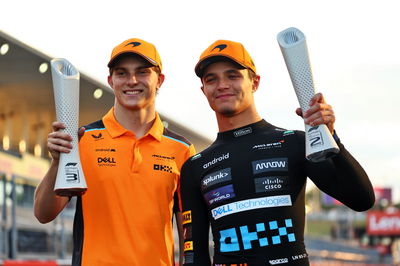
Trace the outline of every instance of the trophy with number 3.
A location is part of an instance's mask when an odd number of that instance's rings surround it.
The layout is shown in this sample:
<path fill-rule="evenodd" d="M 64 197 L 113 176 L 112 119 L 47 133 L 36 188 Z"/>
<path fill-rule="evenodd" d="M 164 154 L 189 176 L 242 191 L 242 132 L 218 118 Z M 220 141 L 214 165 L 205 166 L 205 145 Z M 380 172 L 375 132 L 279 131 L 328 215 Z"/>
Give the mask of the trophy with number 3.
<path fill-rule="evenodd" d="M 72 150 L 68 153 L 60 153 L 60 158 L 56 181 L 54 189 L 55 193 L 60 196 L 74 196 L 81 195 L 87 190 L 86 182 L 84 177 L 80 160 L 78 142 L 79 101 L 79 83 L 80 75 L 76 68 L 69 62 L 65 59 L 53 59 L 51 62 L 51 68 L 57 120 L 65 124 L 65 129 L 62 130 L 72 136 Z"/>
<path fill-rule="evenodd" d="M 309 109 L 309 103 L 311 99 L 315 94 L 315 90 L 306 42 L 305 35 L 299 30 L 295 28 L 288 28 L 278 34 L 277 38 L 291 79 L 295 91 L 303 113 Z M 339 152 L 339 148 L 326 125 L 322 124 L 314 127 L 305 124 L 306 148 L 306 158 L 311 161 L 316 162 L 322 161 Z"/>

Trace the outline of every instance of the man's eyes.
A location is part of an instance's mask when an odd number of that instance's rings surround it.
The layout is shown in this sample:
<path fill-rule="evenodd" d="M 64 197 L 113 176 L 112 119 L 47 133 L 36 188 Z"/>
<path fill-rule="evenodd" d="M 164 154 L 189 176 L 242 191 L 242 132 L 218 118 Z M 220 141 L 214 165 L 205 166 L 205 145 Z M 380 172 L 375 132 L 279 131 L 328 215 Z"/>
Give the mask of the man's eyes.
<path fill-rule="evenodd" d="M 139 74 L 145 74 L 150 73 L 150 70 L 148 69 L 143 69 L 136 72 Z"/>

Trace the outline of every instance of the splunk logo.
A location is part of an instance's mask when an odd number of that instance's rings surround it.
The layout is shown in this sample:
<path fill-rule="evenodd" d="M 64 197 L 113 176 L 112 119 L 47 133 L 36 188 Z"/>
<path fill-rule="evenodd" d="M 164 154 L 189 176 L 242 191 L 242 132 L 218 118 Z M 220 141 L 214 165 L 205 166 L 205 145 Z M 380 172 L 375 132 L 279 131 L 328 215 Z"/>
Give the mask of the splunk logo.
<path fill-rule="evenodd" d="M 202 190 L 206 189 L 208 187 L 222 182 L 231 180 L 231 168 L 227 168 L 211 173 L 203 178 L 202 183 L 201 181 Z"/>
<path fill-rule="evenodd" d="M 255 174 L 261 173 L 264 172 L 277 171 L 282 170 L 287 171 L 288 169 L 288 159 L 286 158 L 275 158 L 271 159 L 267 159 L 255 161 L 252 162 L 253 172 Z"/>
<path fill-rule="evenodd" d="M 225 200 L 234 198 L 236 196 L 234 192 L 233 186 L 232 184 L 225 186 L 224 186 L 211 191 L 203 195 L 208 204 L 209 205 L 220 202 Z"/>
<path fill-rule="evenodd" d="M 265 247 L 271 245 L 278 245 L 284 243 L 293 242 L 297 241 L 294 233 L 292 219 L 286 219 L 282 221 L 274 220 L 263 223 L 258 223 L 254 226 L 243 225 L 243 226 L 230 228 L 219 231 L 220 236 L 219 240 L 220 252 L 231 252 L 240 251 L 242 246 L 244 250 L 249 250 L 255 247 Z M 239 234 L 241 238 L 242 245 L 239 244 Z"/>
<path fill-rule="evenodd" d="M 219 157 L 215 158 L 211 161 L 206 163 L 206 164 L 203 165 L 204 170 L 205 169 L 213 165 L 218 162 L 220 162 L 224 160 L 229 159 L 229 152 L 225 154 L 224 154 Z"/>
<path fill-rule="evenodd" d="M 264 208 L 279 207 L 288 206 L 292 206 L 290 195 L 280 195 L 278 196 L 263 197 L 250 199 L 234 202 L 228 204 L 222 205 L 211 210 L 212 217 L 216 220 L 222 217 L 236 213 L 257 209 Z"/>

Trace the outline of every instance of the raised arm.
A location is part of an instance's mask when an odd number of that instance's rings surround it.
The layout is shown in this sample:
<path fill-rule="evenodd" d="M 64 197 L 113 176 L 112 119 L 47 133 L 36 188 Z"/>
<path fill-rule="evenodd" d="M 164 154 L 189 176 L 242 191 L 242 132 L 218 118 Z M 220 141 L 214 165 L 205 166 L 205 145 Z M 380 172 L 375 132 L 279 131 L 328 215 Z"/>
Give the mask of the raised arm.
<path fill-rule="evenodd" d="M 52 124 L 53 128 L 53 132 L 48 135 L 48 139 L 47 146 L 52 158 L 52 162 L 48 171 L 36 189 L 34 199 L 34 216 L 42 223 L 47 223 L 55 219 L 60 212 L 61 212 L 68 202 L 70 198 L 57 196 L 54 192 L 54 188 L 59 162 L 60 152 L 68 153 L 72 147 L 71 143 L 72 139 L 68 134 L 58 131 L 66 126 L 59 122 L 55 122 Z M 85 129 L 81 128 L 78 134 L 82 135 Z"/>
<path fill-rule="evenodd" d="M 333 135 L 340 149 L 340 153 L 327 161 L 319 163 L 313 163 L 307 162 L 307 171 L 308 175 L 321 190 L 340 201 L 347 206 L 356 211 L 363 211 L 367 210 L 373 206 L 375 199 L 372 185 L 365 171 L 355 158 L 351 155 L 341 143 L 334 130 L 334 124 L 336 119 L 331 105 L 327 104 L 322 94 L 318 92 L 310 102 L 310 107 L 305 114 L 301 114 L 301 110 L 297 109 L 296 114 L 303 116 L 305 123 L 314 126 L 322 124 L 326 124 L 330 131 Z"/>

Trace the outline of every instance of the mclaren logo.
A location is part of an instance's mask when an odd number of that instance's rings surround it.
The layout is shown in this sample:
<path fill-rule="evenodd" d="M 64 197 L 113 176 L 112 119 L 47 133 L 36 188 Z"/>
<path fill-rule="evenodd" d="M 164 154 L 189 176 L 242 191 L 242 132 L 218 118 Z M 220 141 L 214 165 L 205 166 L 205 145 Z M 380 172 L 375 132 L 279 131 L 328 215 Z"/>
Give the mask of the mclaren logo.
<path fill-rule="evenodd" d="M 215 50 L 215 49 L 219 49 L 218 53 L 219 52 L 220 52 L 226 48 L 228 46 L 225 44 L 221 44 L 216 46 L 211 50 L 211 52 Z"/>
<path fill-rule="evenodd" d="M 129 45 L 133 45 L 131 46 L 134 47 L 141 45 L 141 43 L 139 42 L 131 42 L 127 44 L 126 43 L 125 47 Z"/>

